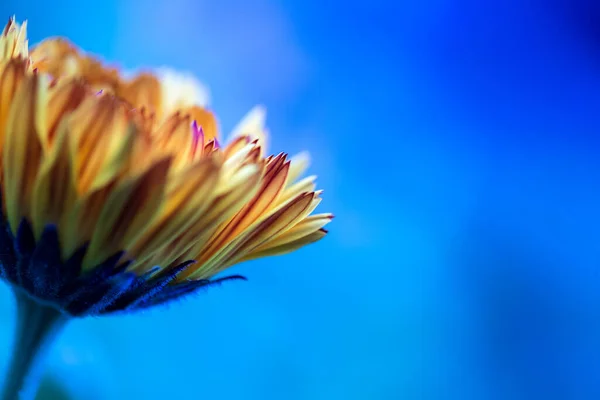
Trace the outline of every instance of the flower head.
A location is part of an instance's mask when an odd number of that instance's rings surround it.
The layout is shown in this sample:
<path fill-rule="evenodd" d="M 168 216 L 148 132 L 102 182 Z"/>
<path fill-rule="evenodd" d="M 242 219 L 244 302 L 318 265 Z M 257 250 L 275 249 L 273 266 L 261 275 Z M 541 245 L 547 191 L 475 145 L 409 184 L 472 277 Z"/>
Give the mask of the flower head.
<path fill-rule="evenodd" d="M 232 265 L 254 258 L 287 253 L 322 238 L 327 233 L 323 228 L 332 218 L 331 214 L 312 214 L 320 201 L 320 192 L 315 189 L 314 176 L 300 179 L 309 161 L 304 154 L 289 159 L 286 154 L 265 155 L 265 113 L 261 106 L 254 109 L 238 125 L 227 142 L 221 145 L 217 118 L 206 108 L 207 92 L 188 77 L 184 82 L 170 74 L 142 72 L 128 78 L 62 39 L 48 39 L 29 52 L 24 28 L 11 19 L 0 37 L 0 183 L 2 202 L 0 237 L 0 276 L 30 295 L 76 317 L 143 308 L 161 304 L 215 282 L 239 277 L 213 278 Z"/>

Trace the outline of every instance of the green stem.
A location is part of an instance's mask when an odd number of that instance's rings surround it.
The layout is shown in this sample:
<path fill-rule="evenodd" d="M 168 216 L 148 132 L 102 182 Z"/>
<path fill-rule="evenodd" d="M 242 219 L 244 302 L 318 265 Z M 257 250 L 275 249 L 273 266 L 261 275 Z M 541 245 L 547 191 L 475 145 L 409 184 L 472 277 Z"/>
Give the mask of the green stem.
<path fill-rule="evenodd" d="M 45 353 L 55 336 L 67 321 L 67 317 L 56 309 L 39 303 L 17 288 L 14 288 L 17 308 L 17 322 L 12 357 L 8 367 L 4 390 L 0 398 L 2 400 L 30 400 L 34 398 L 38 389 L 43 369 L 43 360 Z"/>

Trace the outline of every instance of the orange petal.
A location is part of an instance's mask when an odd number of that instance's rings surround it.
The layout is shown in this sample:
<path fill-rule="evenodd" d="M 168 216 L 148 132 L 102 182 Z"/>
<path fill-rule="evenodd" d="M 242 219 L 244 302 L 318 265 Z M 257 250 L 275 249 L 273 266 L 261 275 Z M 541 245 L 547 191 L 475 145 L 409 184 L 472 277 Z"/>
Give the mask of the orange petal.
<path fill-rule="evenodd" d="M 153 134 L 153 147 L 161 150 L 166 154 L 170 154 L 174 156 L 173 165 L 173 170 L 176 171 L 188 164 L 192 154 L 193 146 L 193 139 L 191 123 L 189 116 L 183 115 L 176 113 L 167 119 Z"/>
<path fill-rule="evenodd" d="M 79 58 L 75 46 L 65 39 L 59 38 L 51 38 L 43 41 L 35 46 L 31 52 L 31 58 L 33 62 L 32 67 L 41 72 L 47 73 L 55 77 L 59 77 L 81 72 Z"/>
<path fill-rule="evenodd" d="M 190 115 L 192 120 L 197 122 L 198 127 L 202 129 L 204 136 L 204 140 L 207 141 L 217 139 L 219 132 L 218 123 L 214 114 L 210 111 L 204 108 L 195 106 L 182 111 L 185 113 Z"/>
<path fill-rule="evenodd" d="M 146 107 L 152 112 L 156 113 L 161 119 L 162 116 L 161 86 L 159 80 L 153 75 L 149 73 L 142 73 L 138 75 L 131 81 L 123 83 L 117 88 L 116 93 L 117 95 L 133 105 L 134 108 Z"/>

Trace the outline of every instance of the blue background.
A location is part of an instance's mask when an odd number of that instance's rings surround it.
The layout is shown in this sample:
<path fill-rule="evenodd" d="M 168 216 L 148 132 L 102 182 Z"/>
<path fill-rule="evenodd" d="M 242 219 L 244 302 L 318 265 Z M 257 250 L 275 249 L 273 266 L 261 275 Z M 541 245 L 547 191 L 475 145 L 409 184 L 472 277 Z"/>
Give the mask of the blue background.
<path fill-rule="evenodd" d="M 309 150 L 326 197 L 319 210 L 336 213 L 328 238 L 295 254 L 243 264 L 234 269 L 250 278 L 248 283 L 231 283 L 170 307 L 140 315 L 76 321 L 69 326 L 53 348 L 41 398 L 116 399 L 376 399 L 594 399 L 600 397 L 600 179 L 599 139 L 600 116 L 600 10 L 591 0 L 503 1 L 448 0 L 343 2 L 309 0 L 129 1 L 106 0 L 102 2 L 2 0 L 0 14 L 29 20 L 31 44 L 51 35 L 66 36 L 83 48 L 129 68 L 167 65 L 194 73 L 211 88 L 213 103 L 226 132 L 257 102 L 268 106 L 273 152 Z M 13 307 L 7 288 L 0 288 L 0 360 L 6 360 L 12 335 Z"/>

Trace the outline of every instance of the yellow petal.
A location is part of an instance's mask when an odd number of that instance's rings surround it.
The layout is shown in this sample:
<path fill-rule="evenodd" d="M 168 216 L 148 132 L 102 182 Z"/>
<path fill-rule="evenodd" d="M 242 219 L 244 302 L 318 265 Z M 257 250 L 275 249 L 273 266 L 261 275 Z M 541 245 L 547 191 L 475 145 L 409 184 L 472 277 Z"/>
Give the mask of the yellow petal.
<path fill-rule="evenodd" d="M 289 166 L 289 162 L 285 162 L 285 157 L 281 156 L 273 160 L 273 161 L 268 167 L 260 189 L 253 199 L 237 214 L 211 242 L 207 256 L 211 256 L 221 247 L 232 240 L 240 233 L 257 220 L 271 205 L 275 203 L 284 186 L 286 179 Z"/>
<path fill-rule="evenodd" d="M 1 152 L 5 141 L 7 122 L 13 99 L 17 90 L 27 71 L 27 63 L 23 60 L 15 59 L 0 65 L 0 152 Z"/>
<path fill-rule="evenodd" d="M 329 213 L 327 214 L 318 214 L 310 216 L 304 219 L 290 229 L 275 237 L 269 240 L 262 245 L 256 248 L 253 252 L 261 252 L 270 248 L 276 247 L 293 242 L 304 237 L 312 234 L 317 231 L 322 229 L 326 225 L 333 219 L 333 215 Z"/>
<path fill-rule="evenodd" d="M 210 99 L 209 93 L 207 88 L 191 74 L 177 72 L 166 68 L 162 68 L 157 71 L 161 83 L 162 93 L 165 103 L 165 109 L 168 114 L 184 108 L 195 106 L 206 107 Z"/>
<path fill-rule="evenodd" d="M 89 249 L 84 260 L 84 268 L 88 268 L 101 262 L 118 251 L 129 249 L 136 239 L 143 234 L 153 221 L 159 208 L 164 200 L 165 185 L 171 161 L 171 158 L 165 158 L 153 164 L 143 175 L 124 182 L 114 189 L 106 199 L 91 240 Z"/>
<path fill-rule="evenodd" d="M 215 249 L 211 248 L 209 240 L 221 226 L 226 221 L 227 221 L 241 209 L 248 201 L 254 197 L 259 189 L 260 171 L 258 167 L 254 165 L 249 165 L 244 167 L 228 181 L 226 189 L 211 203 L 206 212 L 199 221 L 192 226 L 184 235 L 181 241 L 181 246 L 178 247 L 178 251 L 174 252 L 176 256 L 173 260 L 180 256 L 184 260 L 193 259 L 198 260 L 197 266 L 201 266 L 203 261 L 207 259 L 214 253 Z M 196 272 L 190 269 L 180 277 L 182 280 Z"/>
<path fill-rule="evenodd" d="M 287 202 L 296 197 L 302 193 L 309 192 L 313 192 L 316 186 L 315 181 L 317 177 L 314 175 L 305 178 L 291 185 L 288 185 L 282 194 L 281 198 L 279 199 L 279 203 L 283 204 Z"/>
<path fill-rule="evenodd" d="M 234 173 L 241 167 L 247 164 L 253 157 L 257 162 L 256 155 L 252 153 L 256 148 L 256 144 L 252 143 L 249 143 L 235 152 L 230 155 L 229 156 L 227 152 L 223 152 L 226 159 L 224 166 L 226 178 L 230 174 Z"/>
<path fill-rule="evenodd" d="M 212 157 L 200 161 L 183 172 L 173 177 L 169 182 L 167 188 L 165 204 L 159 216 L 145 234 L 136 241 L 132 248 L 131 253 L 137 261 L 144 262 L 151 254 L 160 250 L 192 225 L 205 211 L 214 198 L 214 192 L 219 176 L 219 165 Z"/>
<path fill-rule="evenodd" d="M 49 223 L 59 224 L 67 213 L 74 207 L 77 193 L 72 177 L 72 167 L 70 161 L 67 136 L 68 132 L 65 120 L 57 130 L 57 136 L 54 145 L 42 163 L 35 183 L 32 197 L 33 201 L 32 208 L 32 221 L 35 234 L 39 238 L 45 225 Z M 59 230 L 59 234 L 64 235 L 60 238 L 65 239 L 66 230 Z"/>
<path fill-rule="evenodd" d="M 308 152 L 301 152 L 291 158 L 291 162 L 288 181 L 291 185 L 306 171 L 310 164 L 310 156 Z"/>
<path fill-rule="evenodd" d="M 16 21 L 14 17 L 11 17 L 0 36 L 0 62 L 16 58 L 26 59 L 28 56 L 27 23 L 25 20 L 20 26 Z"/>
<path fill-rule="evenodd" d="M 128 159 L 134 138 L 137 134 L 136 128 L 128 118 L 126 111 L 122 104 L 108 94 L 104 96 L 89 96 L 73 113 L 69 121 L 71 156 L 73 160 L 74 171 L 78 192 L 81 194 L 93 191 L 105 185 L 120 173 Z"/>
<path fill-rule="evenodd" d="M 107 198 L 114 189 L 116 182 L 114 181 L 106 185 L 93 191 L 87 192 L 81 197 L 77 197 L 74 206 L 70 209 L 66 209 L 60 221 L 60 228 L 62 253 L 64 258 L 68 258 L 74 251 L 87 242 L 88 242 L 93 233 Z"/>
<path fill-rule="evenodd" d="M 234 138 L 232 142 L 227 145 L 224 150 L 224 154 L 226 159 L 230 159 L 232 156 L 236 155 L 241 151 L 248 146 L 250 142 L 250 138 L 247 136 L 239 136 Z M 250 149 L 254 148 L 254 146 L 249 146 Z"/>
<path fill-rule="evenodd" d="M 193 146 L 194 137 L 192 132 L 191 119 L 188 115 L 183 115 L 177 113 L 166 119 L 159 129 L 154 132 L 153 139 L 153 146 L 158 149 L 162 150 L 165 154 L 169 154 L 174 157 L 173 164 L 173 172 L 178 171 L 182 168 L 188 165 L 192 157 L 192 151 L 195 150 Z"/>
<path fill-rule="evenodd" d="M 34 74 L 23 79 L 13 99 L 6 129 L 6 142 L 3 151 L 4 192 L 7 215 L 11 228 L 15 233 L 21 218 L 30 216 L 30 212 L 32 199 L 31 195 L 43 154 L 43 150 L 40 138 L 45 120 L 45 104 L 47 100 L 47 84 L 41 76 Z"/>
<path fill-rule="evenodd" d="M 219 270 L 232 264 L 237 260 L 241 259 L 255 248 L 260 246 L 271 238 L 288 229 L 302 219 L 307 212 L 314 197 L 314 193 L 305 193 L 292 201 L 249 230 L 244 234 L 221 250 L 213 257 L 205 263 L 203 269 L 211 274 L 216 274 Z"/>
<path fill-rule="evenodd" d="M 260 146 L 264 149 L 268 147 L 267 138 L 268 134 L 265 126 L 266 116 L 266 107 L 259 105 L 250 110 L 233 129 L 228 141 L 231 142 L 237 137 L 242 136 L 250 136 L 253 140 L 258 139 Z"/>
<path fill-rule="evenodd" d="M 312 233 L 312 234 L 302 237 L 294 241 L 290 242 L 274 247 L 270 247 L 264 250 L 252 253 L 247 256 L 238 262 L 241 262 L 264 257 L 273 256 L 283 255 L 297 250 L 307 245 L 315 242 L 323 238 L 328 232 L 324 228 Z"/>
<path fill-rule="evenodd" d="M 81 104 L 88 93 L 88 89 L 83 82 L 76 80 L 61 80 L 50 89 L 50 98 L 48 104 L 47 119 L 48 136 L 46 140 L 48 146 L 53 142 L 56 131 L 60 122 L 65 115 L 73 111 Z"/>

